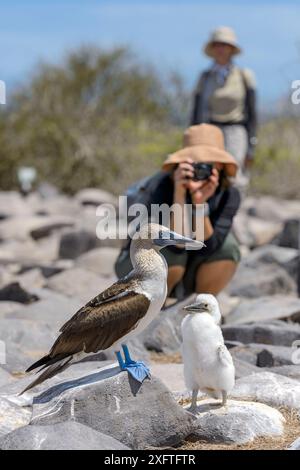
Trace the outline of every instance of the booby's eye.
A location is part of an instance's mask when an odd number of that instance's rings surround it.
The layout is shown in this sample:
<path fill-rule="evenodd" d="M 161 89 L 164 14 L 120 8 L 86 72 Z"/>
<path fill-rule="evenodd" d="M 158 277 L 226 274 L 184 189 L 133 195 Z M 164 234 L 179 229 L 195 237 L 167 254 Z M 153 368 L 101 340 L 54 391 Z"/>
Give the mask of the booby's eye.
<path fill-rule="evenodd" d="M 159 238 L 165 240 L 174 239 L 174 235 L 172 233 L 162 230 L 160 230 L 159 233 Z"/>
<path fill-rule="evenodd" d="M 204 305 L 205 308 L 208 308 L 208 304 L 206 302 Z"/>

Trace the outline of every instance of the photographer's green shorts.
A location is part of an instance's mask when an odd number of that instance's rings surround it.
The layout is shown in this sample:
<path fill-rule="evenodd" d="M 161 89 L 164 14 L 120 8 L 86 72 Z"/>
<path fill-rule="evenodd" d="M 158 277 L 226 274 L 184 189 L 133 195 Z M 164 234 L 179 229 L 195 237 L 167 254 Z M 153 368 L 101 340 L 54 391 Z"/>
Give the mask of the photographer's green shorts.
<path fill-rule="evenodd" d="M 173 247 L 162 248 L 161 253 L 165 256 L 168 266 L 184 266 L 186 269 L 182 282 L 184 293 L 184 295 L 188 295 L 194 291 L 196 273 L 199 266 L 205 263 L 210 263 L 215 261 L 228 260 L 238 263 L 241 257 L 238 242 L 230 231 L 221 247 L 212 254 L 207 256 L 200 255 L 200 252 L 193 250 L 187 251 L 183 249 L 173 249 Z M 119 278 L 127 274 L 132 270 L 132 266 L 128 250 L 123 250 L 116 261 L 115 268 L 116 273 Z"/>

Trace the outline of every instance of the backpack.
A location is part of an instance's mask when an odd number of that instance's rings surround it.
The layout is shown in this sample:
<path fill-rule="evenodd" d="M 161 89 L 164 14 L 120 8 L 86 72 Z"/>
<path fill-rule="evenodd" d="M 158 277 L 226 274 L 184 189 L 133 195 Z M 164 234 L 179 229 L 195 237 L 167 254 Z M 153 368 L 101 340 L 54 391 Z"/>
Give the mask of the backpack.
<path fill-rule="evenodd" d="M 152 175 L 148 176 L 137 181 L 130 186 L 123 195 L 127 197 L 127 212 L 125 218 L 127 222 L 127 227 L 134 219 L 136 215 L 129 216 L 129 208 L 135 204 L 142 204 L 147 207 L 148 214 L 151 214 L 151 204 L 158 203 L 158 198 L 161 191 L 157 191 L 158 187 L 162 184 L 165 179 L 169 177 L 169 173 L 162 171 L 158 171 Z M 123 246 L 123 250 L 128 249 L 131 241 L 130 235 L 128 234 L 127 240 Z"/>
<path fill-rule="evenodd" d="M 123 195 L 127 197 L 127 212 L 131 206 L 135 204 L 143 204 L 147 209 L 150 215 L 151 205 L 154 201 L 154 195 L 156 194 L 156 190 L 161 183 L 167 176 L 166 172 L 162 171 L 159 171 L 154 174 L 143 178 L 135 182 L 130 186 L 128 188 Z M 128 213 L 123 215 L 127 221 L 127 225 L 133 220 L 135 216 L 129 216 Z"/>

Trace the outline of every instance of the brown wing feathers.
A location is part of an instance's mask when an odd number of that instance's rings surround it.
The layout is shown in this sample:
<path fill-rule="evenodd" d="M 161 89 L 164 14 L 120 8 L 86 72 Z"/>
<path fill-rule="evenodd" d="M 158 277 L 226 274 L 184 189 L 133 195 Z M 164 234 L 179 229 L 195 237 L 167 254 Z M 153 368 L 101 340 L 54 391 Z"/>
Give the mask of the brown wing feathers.
<path fill-rule="evenodd" d="M 147 312 L 150 302 L 146 296 L 132 292 L 129 292 L 119 299 L 103 303 L 96 307 L 86 307 L 76 318 L 74 317 L 62 328 L 62 332 L 49 353 L 50 357 L 65 353 L 72 354 L 82 351 L 89 353 L 95 352 L 109 348 L 112 344 L 129 332 L 136 326 L 138 322 Z"/>
<path fill-rule="evenodd" d="M 48 367 L 26 390 L 51 377 L 67 366 L 73 355 L 82 351 L 87 353 L 96 352 L 107 349 L 118 340 L 127 334 L 136 327 L 139 321 L 146 313 L 149 307 L 150 303 L 149 299 L 144 295 L 128 290 L 129 285 L 123 281 L 119 281 L 107 289 L 89 302 L 76 313 L 69 321 L 65 323 L 61 329 L 61 333 L 48 354 L 35 363 L 26 370 L 28 372 L 41 366 Z M 130 286 L 132 289 L 132 282 Z"/>
<path fill-rule="evenodd" d="M 64 331 L 77 325 L 77 321 L 80 320 L 83 324 L 84 320 L 91 321 L 92 317 L 86 318 L 88 313 L 92 312 L 96 308 L 101 306 L 106 302 L 113 301 L 114 298 L 122 295 L 122 294 L 126 295 L 130 292 L 134 294 L 132 290 L 134 287 L 134 283 L 125 282 L 121 280 L 115 283 L 97 296 L 91 300 L 83 307 L 68 321 L 61 327 L 60 332 L 64 332 Z"/>

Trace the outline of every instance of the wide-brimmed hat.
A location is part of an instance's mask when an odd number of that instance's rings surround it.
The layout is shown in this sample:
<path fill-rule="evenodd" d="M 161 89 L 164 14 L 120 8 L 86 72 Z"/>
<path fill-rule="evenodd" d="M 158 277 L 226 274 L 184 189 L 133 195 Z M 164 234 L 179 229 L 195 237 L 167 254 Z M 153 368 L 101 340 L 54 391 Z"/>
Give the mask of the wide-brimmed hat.
<path fill-rule="evenodd" d="M 222 26 L 212 32 L 208 42 L 204 45 L 204 53 L 210 57 L 214 57 L 213 50 L 213 46 L 215 42 L 225 43 L 233 47 L 233 53 L 234 55 L 238 54 L 242 52 L 242 50 L 239 46 L 237 40 L 236 35 L 233 29 L 228 27 Z"/>
<path fill-rule="evenodd" d="M 186 161 L 187 158 L 190 158 L 196 162 L 214 163 L 218 162 L 224 164 L 224 171 L 229 176 L 235 176 L 238 168 L 238 164 L 232 155 L 225 151 L 223 133 L 217 126 L 209 124 L 201 124 L 189 127 L 184 133 L 183 140 L 183 148 L 169 155 L 163 164 L 161 169 L 168 171 L 172 170 L 179 163 Z"/>

